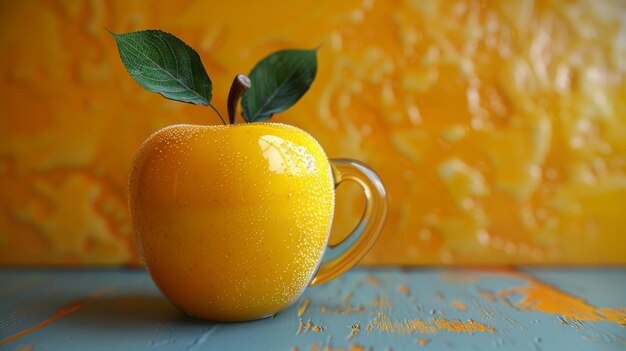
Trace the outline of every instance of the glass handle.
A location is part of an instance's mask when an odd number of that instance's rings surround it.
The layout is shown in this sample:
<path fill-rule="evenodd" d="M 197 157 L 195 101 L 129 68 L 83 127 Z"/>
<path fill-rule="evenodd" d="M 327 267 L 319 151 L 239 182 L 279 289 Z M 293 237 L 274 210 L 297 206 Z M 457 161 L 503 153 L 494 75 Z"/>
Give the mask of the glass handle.
<path fill-rule="evenodd" d="M 333 279 L 348 270 L 361 260 L 371 248 L 381 233 L 387 214 L 387 198 L 385 189 L 380 179 L 375 172 L 365 165 L 357 161 L 348 159 L 332 159 L 331 163 L 335 182 L 335 188 L 344 181 L 354 181 L 363 188 L 366 199 L 365 209 L 362 218 L 356 227 L 343 241 L 336 245 L 329 245 L 325 252 L 320 265 L 311 285 L 317 285 Z"/>

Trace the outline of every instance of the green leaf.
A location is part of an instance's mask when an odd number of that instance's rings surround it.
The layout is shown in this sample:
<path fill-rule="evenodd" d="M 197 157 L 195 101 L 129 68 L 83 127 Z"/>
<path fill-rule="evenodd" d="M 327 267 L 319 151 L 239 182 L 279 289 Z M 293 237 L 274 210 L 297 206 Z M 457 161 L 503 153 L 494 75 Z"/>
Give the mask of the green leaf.
<path fill-rule="evenodd" d="M 252 70 L 249 76 L 252 83 L 251 88 L 243 95 L 242 102 L 243 117 L 248 122 L 256 122 L 268 119 L 275 113 L 282 112 L 296 103 L 309 89 L 316 75 L 317 67 L 316 49 L 312 50 L 282 50 L 269 55 L 259 62 Z"/>
<path fill-rule="evenodd" d="M 157 30 L 146 30 L 122 34 L 110 33 L 116 41 L 121 58 L 126 68 L 136 82 L 146 89 L 160 94 L 169 99 L 196 104 L 209 105 L 212 97 L 212 83 L 202 64 L 198 53 L 172 34 Z"/>

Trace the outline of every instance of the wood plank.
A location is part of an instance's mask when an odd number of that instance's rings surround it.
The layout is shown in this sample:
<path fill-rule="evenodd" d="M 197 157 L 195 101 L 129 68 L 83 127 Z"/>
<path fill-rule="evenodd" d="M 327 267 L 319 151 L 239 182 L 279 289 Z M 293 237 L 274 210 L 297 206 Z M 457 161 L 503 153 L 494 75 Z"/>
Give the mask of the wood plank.
<path fill-rule="evenodd" d="M 507 270 L 358 268 L 327 284 L 309 288 L 297 303 L 272 318 L 244 323 L 211 323 L 186 317 L 167 302 L 143 270 L 0 270 L 0 350 L 6 350 L 202 350 L 210 349 L 299 350 L 395 350 L 414 349 L 437 350 L 622 350 L 626 349 L 626 269 L 535 269 Z"/>

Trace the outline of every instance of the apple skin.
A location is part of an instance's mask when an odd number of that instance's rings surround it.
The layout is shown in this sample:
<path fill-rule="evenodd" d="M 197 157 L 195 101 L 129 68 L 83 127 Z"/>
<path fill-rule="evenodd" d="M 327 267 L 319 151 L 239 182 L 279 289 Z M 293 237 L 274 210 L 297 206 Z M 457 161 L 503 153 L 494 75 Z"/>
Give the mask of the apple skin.
<path fill-rule="evenodd" d="M 129 181 L 129 201 L 132 223 L 144 261 L 153 280 L 166 297 L 176 306 L 190 316 L 213 321 L 237 321 L 257 319 L 271 315 L 293 304 L 313 278 L 327 244 L 334 212 L 334 183 L 330 163 L 317 141 L 301 129 L 281 124 L 255 123 L 223 126 L 174 125 L 158 131 L 146 140 L 139 150 L 133 163 Z"/>

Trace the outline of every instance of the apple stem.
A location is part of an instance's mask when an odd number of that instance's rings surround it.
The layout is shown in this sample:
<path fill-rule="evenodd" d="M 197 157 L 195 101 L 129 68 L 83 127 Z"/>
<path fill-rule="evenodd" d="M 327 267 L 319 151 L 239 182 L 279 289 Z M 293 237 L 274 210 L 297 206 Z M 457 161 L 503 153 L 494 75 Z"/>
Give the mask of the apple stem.
<path fill-rule="evenodd" d="M 236 113 L 237 105 L 240 100 L 245 92 L 249 89 L 251 85 L 251 81 L 246 75 L 242 74 L 238 74 L 235 78 L 231 86 L 227 102 L 227 107 L 229 119 L 229 124 L 236 124 Z"/>

